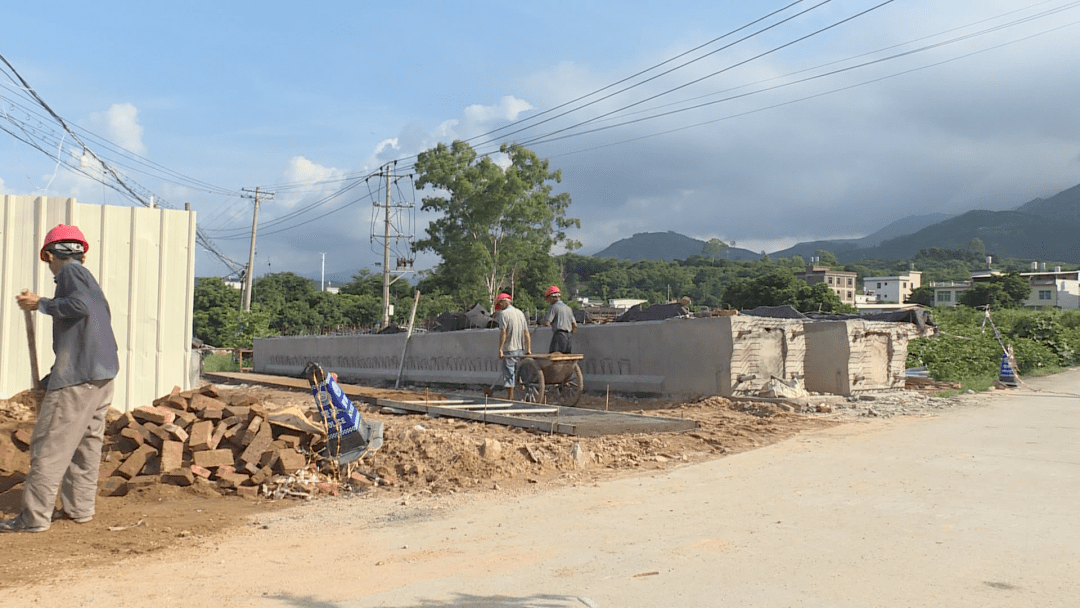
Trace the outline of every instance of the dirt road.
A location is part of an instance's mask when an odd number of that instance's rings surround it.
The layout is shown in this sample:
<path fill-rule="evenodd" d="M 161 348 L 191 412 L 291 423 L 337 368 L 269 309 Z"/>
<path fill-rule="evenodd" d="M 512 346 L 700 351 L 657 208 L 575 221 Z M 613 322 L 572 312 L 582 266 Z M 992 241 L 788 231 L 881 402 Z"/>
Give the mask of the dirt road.
<path fill-rule="evenodd" d="M 546 490 L 319 501 L 299 508 L 260 514 L 257 521 L 221 538 L 194 539 L 186 546 L 139 556 L 101 568 L 66 572 L 47 585 L 5 589 L 0 605 L 91 606 L 429 607 L 698 606 L 1073 606 L 1080 604 L 1080 526 L 1076 525 L 1076 497 L 1080 495 L 1080 397 L 1045 393 L 998 395 L 981 406 L 954 409 L 939 416 L 858 422 L 803 434 L 774 445 L 721 459 L 635 476 Z M 1034 384 L 1043 389 L 1076 393 L 1080 372 L 1072 371 Z"/>

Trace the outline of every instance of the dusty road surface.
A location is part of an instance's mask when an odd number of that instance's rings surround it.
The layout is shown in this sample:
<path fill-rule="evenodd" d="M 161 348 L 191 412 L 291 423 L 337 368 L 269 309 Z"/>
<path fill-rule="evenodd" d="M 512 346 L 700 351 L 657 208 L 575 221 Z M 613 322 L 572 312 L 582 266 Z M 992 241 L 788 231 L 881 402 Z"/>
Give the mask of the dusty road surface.
<path fill-rule="evenodd" d="M 762 448 L 717 459 L 608 479 L 582 475 L 577 485 L 432 494 L 366 494 L 369 498 L 319 500 L 293 509 L 265 511 L 240 528 L 94 567 L 66 568 L 60 563 L 46 582 L 4 588 L 0 605 L 83 606 L 435 607 L 822 606 L 1080 606 L 1080 530 L 1076 515 L 1080 481 L 1080 370 L 1030 383 L 1041 391 L 999 395 L 934 416 L 870 420 L 813 430 Z M 8 538 L 0 538 L 4 562 L 20 559 Z"/>

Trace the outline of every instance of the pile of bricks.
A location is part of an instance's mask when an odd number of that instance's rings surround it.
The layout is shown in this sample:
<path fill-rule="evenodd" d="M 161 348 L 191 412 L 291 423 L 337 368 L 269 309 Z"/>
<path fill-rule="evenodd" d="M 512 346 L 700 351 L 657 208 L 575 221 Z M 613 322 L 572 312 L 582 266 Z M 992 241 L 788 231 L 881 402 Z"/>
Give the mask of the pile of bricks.
<path fill-rule="evenodd" d="M 211 385 L 184 392 L 176 387 L 170 394 L 155 400 L 151 406 L 142 406 L 123 414 L 110 412 L 99 492 L 107 496 L 121 496 L 133 489 L 163 483 L 185 486 L 210 483 L 221 491 L 249 498 L 267 496 L 301 471 L 318 467 L 310 455 L 318 452 L 325 437 L 272 421 L 272 414 L 255 398 L 238 392 L 225 396 Z"/>

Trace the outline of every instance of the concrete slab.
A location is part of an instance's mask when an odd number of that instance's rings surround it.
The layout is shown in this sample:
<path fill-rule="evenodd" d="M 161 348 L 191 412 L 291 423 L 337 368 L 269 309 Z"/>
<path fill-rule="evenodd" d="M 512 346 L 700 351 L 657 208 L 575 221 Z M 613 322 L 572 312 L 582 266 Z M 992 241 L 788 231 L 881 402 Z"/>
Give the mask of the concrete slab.
<path fill-rule="evenodd" d="M 587 437 L 615 434 L 638 433 L 677 432 L 696 429 L 698 425 L 695 420 L 621 413 L 494 399 L 479 399 L 457 395 L 450 395 L 446 397 L 450 402 L 424 402 L 387 399 L 377 399 L 376 405 L 435 416 L 444 416 L 529 429 L 537 431 Z"/>

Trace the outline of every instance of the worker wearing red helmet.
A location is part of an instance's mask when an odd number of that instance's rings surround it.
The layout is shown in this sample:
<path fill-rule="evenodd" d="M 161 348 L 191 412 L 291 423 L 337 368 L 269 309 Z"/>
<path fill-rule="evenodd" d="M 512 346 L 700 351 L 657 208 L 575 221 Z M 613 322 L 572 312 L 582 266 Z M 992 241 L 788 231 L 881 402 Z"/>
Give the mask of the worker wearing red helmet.
<path fill-rule="evenodd" d="M 496 297 L 494 318 L 500 329 L 500 333 L 498 355 L 503 365 L 502 386 L 507 389 L 507 399 L 513 400 L 513 393 L 516 382 L 516 367 L 522 356 L 527 356 L 531 354 L 531 337 L 528 330 L 528 322 L 523 312 L 512 305 L 512 296 L 505 292 L 500 294 Z"/>
<path fill-rule="evenodd" d="M 539 322 L 540 325 L 550 325 L 554 329 L 549 347 L 549 353 L 571 353 L 572 349 L 571 335 L 577 330 L 577 324 L 572 309 L 560 299 L 561 295 L 560 289 L 553 285 L 546 290 L 545 299 L 550 305 L 548 312 Z"/>
<path fill-rule="evenodd" d="M 46 298 L 25 290 L 16 299 L 22 310 L 43 312 L 53 317 L 53 345 L 56 363 L 41 384 L 46 391 L 30 441 L 30 470 L 24 482 L 21 511 L 16 518 L 0 521 L 0 532 L 41 532 L 47 530 L 55 519 L 67 519 L 84 524 L 93 518 L 106 413 L 112 400 L 114 379 L 119 369 L 116 340 L 112 332 L 109 305 L 97 281 L 83 263 L 90 245 L 77 226 L 58 225 L 47 233 L 39 257 L 48 264 L 56 284 L 54 298 Z M 63 508 L 54 510 L 58 493 Z"/>

